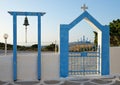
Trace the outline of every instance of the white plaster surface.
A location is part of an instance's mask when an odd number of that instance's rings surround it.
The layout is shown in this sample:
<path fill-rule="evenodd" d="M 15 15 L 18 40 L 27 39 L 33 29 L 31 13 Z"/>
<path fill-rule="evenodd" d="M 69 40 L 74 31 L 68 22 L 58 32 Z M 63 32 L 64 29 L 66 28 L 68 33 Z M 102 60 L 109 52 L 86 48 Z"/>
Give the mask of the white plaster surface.
<path fill-rule="evenodd" d="M 111 47 L 110 50 L 110 74 L 120 74 L 120 47 Z"/>
<path fill-rule="evenodd" d="M 22 53 L 18 53 L 17 60 L 17 79 L 20 81 L 26 81 L 37 80 L 37 52 L 35 52 L 31 53 L 31 52 L 24 53 L 20 52 Z M 42 80 L 51 79 L 58 79 L 59 77 L 59 55 L 57 53 L 51 52 L 42 52 L 41 57 L 41 64 L 42 62 L 41 69 L 41 78 Z M 0 80 L 7 81 L 12 81 L 13 79 L 12 74 L 13 76 L 12 71 L 13 73 L 12 60 L 13 59 L 12 55 L 13 57 L 12 53 L 9 53 L 9 54 L 5 56 L 6 55 L 0 55 Z"/>
<path fill-rule="evenodd" d="M 23 81 L 33 80 L 37 80 L 37 52 L 30 52 L 26 53 L 18 53 L 17 64 L 18 68 L 17 69 L 18 73 L 17 74 L 17 79 Z M 59 54 L 57 53 L 49 52 L 45 53 L 47 52 L 42 52 L 41 57 L 42 64 L 41 67 L 41 79 L 44 80 L 55 79 L 59 79 Z M 2 54 L 0 54 L 0 80 L 5 81 L 12 81 L 13 79 L 12 74 L 13 76 L 12 71 L 13 73 L 12 68 L 13 68 L 12 65 L 13 56 L 12 53 L 10 53 L 6 56 Z M 120 47 L 111 47 L 110 50 L 110 73 L 111 75 L 116 74 L 120 74 Z"/>
<path fill-rule="evenodd" d="M 57 79 L 59 79 L 59 54 L 55 53 L 42 53 L 42 75 L 41 73 L 42 77 L 42 80 Z"/>
<path fill-rule="evenodd" d="M 12 55 L 4 56 L 5 55 L 0 55 L 0 80 L 7 81 L 12 81 Z"/>
<path fill-rule="evenodd" d="M 20 80 L 37 80 L 37 53 L 19 53 L 17 57 L 17 79 Z"/>

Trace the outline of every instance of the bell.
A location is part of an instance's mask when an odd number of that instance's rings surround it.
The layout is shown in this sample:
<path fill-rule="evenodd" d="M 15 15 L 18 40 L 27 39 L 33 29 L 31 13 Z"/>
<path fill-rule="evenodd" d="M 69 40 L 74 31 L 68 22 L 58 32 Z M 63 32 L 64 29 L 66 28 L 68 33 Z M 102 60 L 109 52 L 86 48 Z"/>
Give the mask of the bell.
<path fill-rule="evenodd" d="M 24 24 L 22 25 L 28 26 L 29 24 L 27 16 L 26 15 L 24 22 Z"/>

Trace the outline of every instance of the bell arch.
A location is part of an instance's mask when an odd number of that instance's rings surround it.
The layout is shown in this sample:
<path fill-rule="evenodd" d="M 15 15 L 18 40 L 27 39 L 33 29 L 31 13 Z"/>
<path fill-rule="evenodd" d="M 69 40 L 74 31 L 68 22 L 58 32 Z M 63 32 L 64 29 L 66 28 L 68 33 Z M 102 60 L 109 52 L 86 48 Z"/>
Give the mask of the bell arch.
<path fill-rule="evenodd" d="M 61 24 L 60 27 L 60 77 L 67 77 L 68 75 L 68 56 L 69 52 L 68 50 L 69 42 L 68 44 L 69 38 L 69 30 L 73 28 L 76 25 L 82 20 L 85 19 L 86 22 L 92 26 L 95 31 L 96 29 L 96 31 L 98 34 L 98 43 L 100 46 L 100 51 L 101 49 L 100 53 L 101 59 L 100 67 L 101 75 L 108 75 L 109 73 L 109 26 L 105 25 L 102 25 L 95 19 L 86 11 L 84 11 L 84 12 L 69 24 Z"/>
<path fill-rule="evenodd" d="M 22 12 L 12 11 L 7 12 L 13 16 L 13 80 L 16 81 L 17 79 L 17 16 L 37 16 L 38 18 L 37 17 L 38 25 L 38 49 L 37 64 L 37 77 L 39 81 L 41 78 L 41 16 L 42 16 L 46 13 L 44 12 Z"/>

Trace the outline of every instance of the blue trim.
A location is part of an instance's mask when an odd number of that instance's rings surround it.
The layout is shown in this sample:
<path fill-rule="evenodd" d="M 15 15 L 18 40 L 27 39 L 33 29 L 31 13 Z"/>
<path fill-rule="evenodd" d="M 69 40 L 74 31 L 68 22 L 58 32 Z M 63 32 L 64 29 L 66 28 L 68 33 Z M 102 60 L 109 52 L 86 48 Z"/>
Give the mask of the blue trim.
<path fill-rule="evenodd" d="M 13 19 L 13 80 L 16 81 L 17 79 L 17 17 L 15 13 L 14 12 Z"/>
<path fill-rule="evenodd" d="M 46 13 L 44 12 L 23 12 L 9 11 L 8 13 L 12 15 L 13 15 L 13 80 L 16 81 L 17 79 L 17 18 L 18 14 L 20 16 L 38 16 L 38 55 L 37 64 L 37 68 L 38 74 L 37 72 L 38 76 L 38 80 L 42 79 L 41 78 L 41 16 L 42 16 Z"/>
<path fill-rule="evenodd" d="M 101 58 L 102 62 L 101 61 L 102 64 L 101 69 L 102 75 L 109 75 L 110 73 L 110 62 L 109 55 L 110 57 L 109 52 L 109 48 L 110 44 L 109 41 L 110 43 L 109 36 L 109 26 L 103 26 L 103 30 L 104 29 L 102 33 L 102 44 L 103 42 L 102 49 L 102 54 L 101 52 L 102 56 L 102 60 Z"/>
<path fill-rule="evenodd" d="M 68 45 L 69 47 L 68 42 L 68 32 L 64 27 L 65 26 L 60 26 L 63 27 L 63 28 L 60 29 L 60 35 L 61 33 L 60 38 L 60 77 L 67 77 L 68 75 L 68 64 L 69 63 L 68 59 L 69 61 L 68 56 Z"/>
<path fill-rule="evenodd" d="M 72 71 L 74 70 L 69 70 L 69 72 L 99 72 L 99 70 L 76 70 Z"/>
<path fill-rule="evenodd" d="M 87 57 L 87 52 L 81 52 L 81 57 Z"/>
<path fill-rule="evenodd" d="M 101 67 L 100 62 L 100 58 L 101 60 L 100 53 L 100 46 L 98 46 L 98 59 L 99 57 L 98 64 L 98 69 L 100 73 L 100 65 Z"/>
<path fill-rule="evenodd" d="M 99 28 L 100 31 L 102 27 L 102 25 L 94 18 L 86 11 L 84 12 L 78 17 L 68 25 L 69 27 L 69 29 L 71 29 L 76 25 L 82 20 L 85 18 L 86 18 L 90 21 L 96 26 Z"/>
<path fill-rule="evenodd" d="M 41 17 L 42 16 L 38 15 L 38 56 L 37 63 L 38 69 L 37 67 L 38 71 L 38 80 L 42 79 L 41 78 Z"/>
<path fill-rule="evenodd" d="M 12 15 L 14 15 L 14 12 L 18 17 L 18 15 L 21 16 L 38 16 L 38 15 L 42 16 L 46 13 L 44 12 L 24 12 L 12 11 L 7 12 L 10 13 Z"/>
<path fill-rule="evenodd" d="M 69 39 L 68 41 L 69 35 L 69 30 L 71 29 L 81 21 L 82 19 L 87 18 L 87 20 L 88 20 L 99 29 L 102 33 L 102 41 L 101 46 L 102 44 L 101 49 L 101 74 L 104 75 L 109 75 L 110 68 L 109 64 L 110 66 L 109 61 L 109 26 L 104 26 L 102 25 L 95 19 L 86 11 L 82 13 L 82 14 L 69 24 L 61 24 L 60 27 L 60 76 L 63 77 L 67 77 L 68 75 L 68 62 L 70 62 L 66 59 L 68 59 L 68 45 L 69 47 L 68 43 Z M 83 54 L 83 56 L 86 56 L 86 54 Z"/>

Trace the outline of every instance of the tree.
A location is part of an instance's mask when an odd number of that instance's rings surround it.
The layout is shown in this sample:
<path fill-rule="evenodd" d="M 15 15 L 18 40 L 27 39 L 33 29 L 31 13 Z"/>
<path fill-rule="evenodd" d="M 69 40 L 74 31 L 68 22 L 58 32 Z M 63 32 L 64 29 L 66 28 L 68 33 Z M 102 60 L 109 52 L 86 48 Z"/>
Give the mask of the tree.
<path fill-rule="evenodd" d="M 95 46 L 97 46 L 98 42 L 98 35 L 96 31 L 93 31 L 95 36 L 94 41 Z"/>
<path fill-rule="evenodd" d="M 118 20 L 112 20 L 114 21 L 110 22 L 109 27 L 110 25 L 110 45 L 113 46 L 120 46 L 120 19 L 116 19 Z"/>
<path fill-rule="evenodd" d="M 52 43 L 52 44 L 45 46 L 43 46 L 45 47 L 40 50 L 45 51 L 55 51 L 55 45 L 57 49 L 58 52 L 58 45 L 56 45 Z"/>

